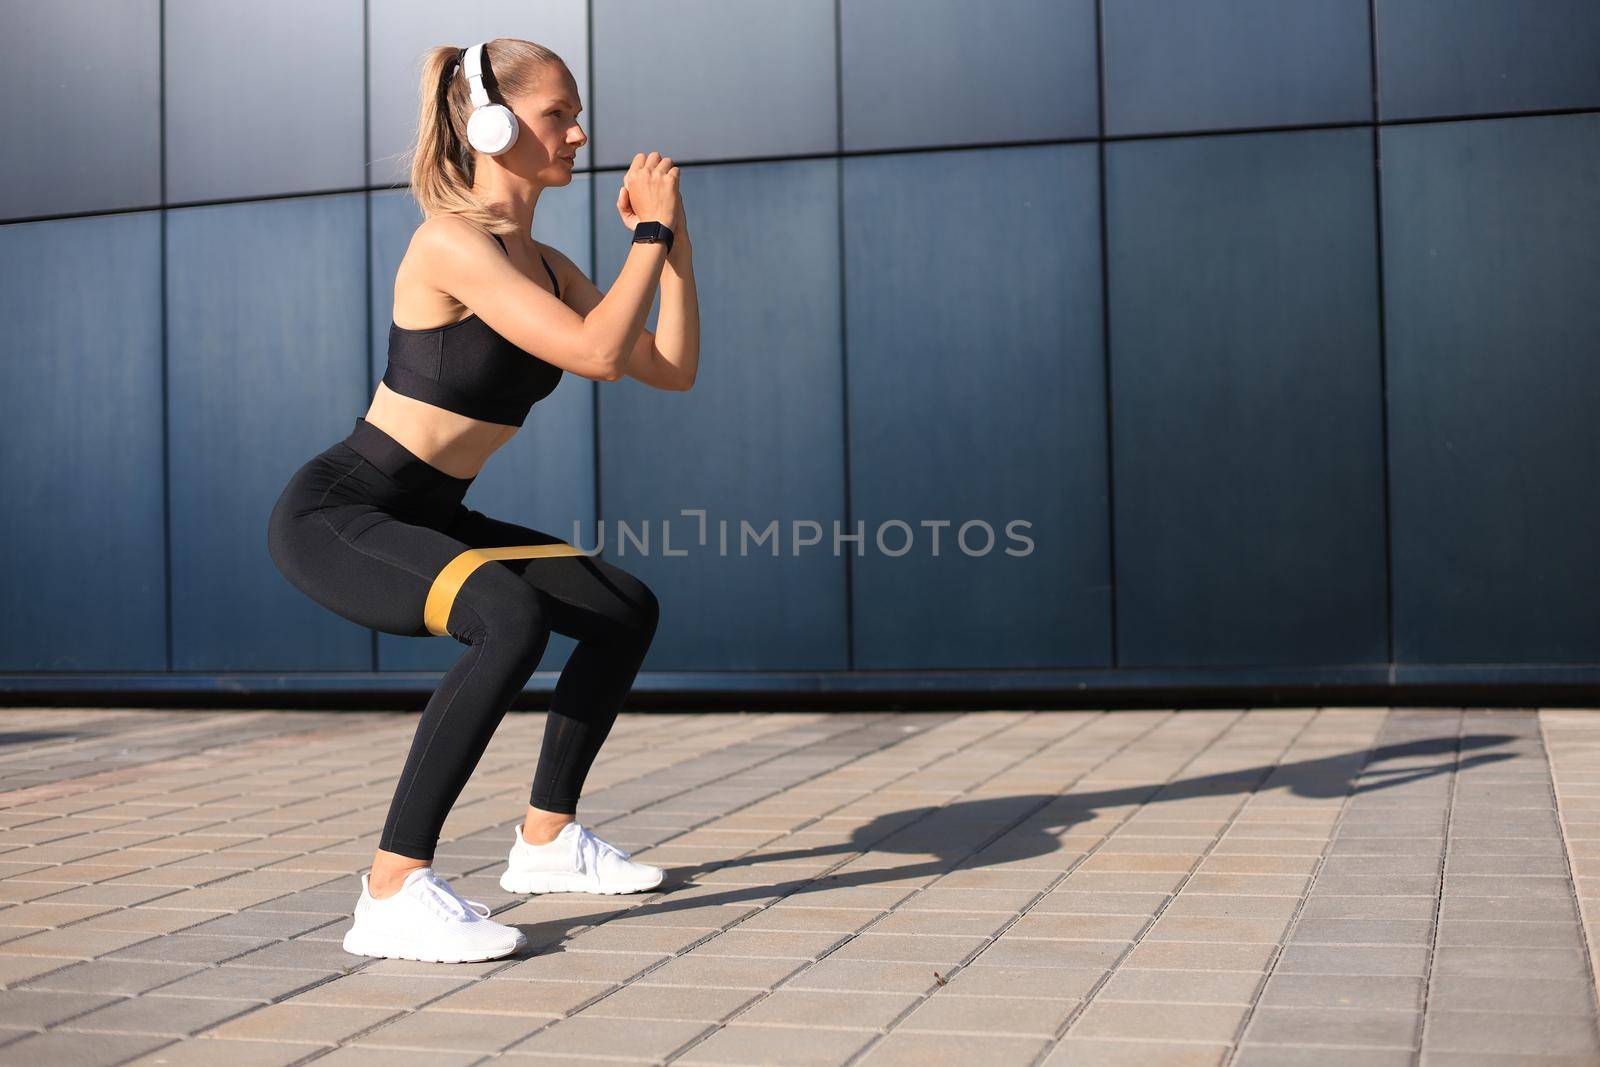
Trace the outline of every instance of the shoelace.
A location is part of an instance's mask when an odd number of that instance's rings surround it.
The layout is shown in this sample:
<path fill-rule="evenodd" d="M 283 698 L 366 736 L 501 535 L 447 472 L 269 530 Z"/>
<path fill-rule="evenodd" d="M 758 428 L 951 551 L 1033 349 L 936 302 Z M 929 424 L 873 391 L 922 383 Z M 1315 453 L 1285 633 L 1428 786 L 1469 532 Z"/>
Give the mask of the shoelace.
<path fill-rule="evenodd" d="M 491 909 L 483 903 L 468 900 L 457 895 L 450 886 L 436 875 L 430 873 L 422 876 L 418 881 L 423 884 L 421 895 L 431 908 L 447 918 L 468 920 L 470 914 L 475 914 L 480 918 L 488 918 Z"/>
<path fill-rule="evenodd" d="M 609 852 L 629 861 L 631 854 L 597 837 L 586 827 L 580 825 L 576 849 L 580 873 L 597 873 L 599 860 L 603 853 Z"/>

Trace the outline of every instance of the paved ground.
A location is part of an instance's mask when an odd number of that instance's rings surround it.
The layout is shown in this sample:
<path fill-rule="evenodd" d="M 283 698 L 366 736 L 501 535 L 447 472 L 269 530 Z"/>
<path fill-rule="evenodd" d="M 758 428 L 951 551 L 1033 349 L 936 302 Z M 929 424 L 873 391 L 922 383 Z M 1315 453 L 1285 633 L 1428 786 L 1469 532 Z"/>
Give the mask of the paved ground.
<path fill-rule="evenodd" d="M 363 960 L 338 947 L 414 721 L 410 715 L 5 709 L 0 723 L 0 1064 L 395 1064 L 551 1063 L 1123 1065 L 1600 1065 L 1593 963 L 1600 955 L 1600 711 L 1352 709 L 1094 713 L 625 715 L 596 766 L 581 815 L 610 839 L 672 869 L 671 890 L 634 898 L 510 898 L 495 881 L 524 800 L 541 715 L 509 717 L 446 827 L 438 868 L 533 941 L 520 959 L 454 966 Z"/>

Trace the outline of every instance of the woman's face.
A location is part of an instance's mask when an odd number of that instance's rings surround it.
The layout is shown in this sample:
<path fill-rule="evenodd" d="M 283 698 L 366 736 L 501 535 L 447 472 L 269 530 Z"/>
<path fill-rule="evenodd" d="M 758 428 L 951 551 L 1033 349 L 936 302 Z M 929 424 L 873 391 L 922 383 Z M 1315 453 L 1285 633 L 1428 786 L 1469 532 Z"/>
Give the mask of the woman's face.
<path fill-rule="evenodd" d="M 549 185 L 565 185 L 571 183 L 576 151 L 587 142 L 587 136 L 577 119 L 582 107 L 575 81 L 564 65 L 550 64 L 537 89 L 510 104 L 522 128 L 513 151 L 521 153 L 528 170 L 523 171 Z"/>

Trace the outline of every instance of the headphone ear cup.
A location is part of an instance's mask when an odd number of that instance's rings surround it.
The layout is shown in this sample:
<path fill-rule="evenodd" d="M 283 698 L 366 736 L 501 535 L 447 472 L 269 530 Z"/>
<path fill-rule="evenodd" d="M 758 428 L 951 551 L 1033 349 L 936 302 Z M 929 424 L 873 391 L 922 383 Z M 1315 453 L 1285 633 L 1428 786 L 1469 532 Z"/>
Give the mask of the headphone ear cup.
<path fill-rule="evenodd" d="M 467 130 L 469 144 L 477 151 L 496 156 L 504 153 L 515 143 L 519 130 L 517 119 L 510 109 L 500 104 L 490 104 L 475 109 L 468 119 Z"/>

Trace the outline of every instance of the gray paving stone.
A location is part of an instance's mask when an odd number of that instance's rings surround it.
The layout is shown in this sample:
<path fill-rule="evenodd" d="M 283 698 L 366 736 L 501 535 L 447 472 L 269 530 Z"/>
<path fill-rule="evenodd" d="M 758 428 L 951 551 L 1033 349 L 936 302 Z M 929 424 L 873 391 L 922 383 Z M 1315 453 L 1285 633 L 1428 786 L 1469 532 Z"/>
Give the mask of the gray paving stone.
<path fill-rule="evenodd" d="M 46 956 L 86 959 L 104 955 L 148 939 L 150 935 L 141 932 L 107 931 L 75 925 L 60 929 L 30 930 L 20 936 L 0 944 L 0 954 Z"/>
<path fill-rule="evenodd" d="M 1439 924 L 1437 943 L 1441 946 L 1495 946 L 1525 948 L 1581 948 L 1583 941 L 1583 928 L 1575 922 L 1552 922 L 1532 920 L 1513 921 L 1446 919 Z"/>
<path fill-rule="evenodd" d="M 29 989 L 7 991 L 4 996 L 4 1025 L 15 1028 L 44 1028 L 115 1002 L 120 998 L 93 993 L 56 991 Z"/>
<path fill-rule="evenodd" d="M 165 964 L 148 961 L 125 961 L 102 959 L 73 964 L 26 981 L 22 987 L 90 993 L 130 995 L 137 994 L 174 981 L 202 969 L 192 964 Z"/>
<path fill-rule="evenodd" d="M 646 953 L 569 951 L 539 955 L 493 971 L 494 980 L 521 980 L 574 981 L 624 983 L 670 957 L 663 954 Z"/>
<path fill-rule="evenodd" d="M 1317 886 L 1306 899 L 1300 914 L 1302 921 L 1318 919 L 1362 919 L 1428 921 L 1434 917 L 1438 904 L 1435 896 L 1407 896 L 1339 895 L 1323 892 Z"/>
<path fill-rule="evenodd" d="M 1422 1012 L 1424 983 L 1420 977 L 1384 975 L 1331 975 L 1279 973 L 1270 976 L 1259 1002 L 1264 1006 L 1308 1008 L 1360 1008 Z"/>
<path fill-rule="evenodd" d="M 1575 904 L 1570 898 L 1541 898 L 1533 899 L 1499 896 L 1454 896 L 1441 901 L 1439 914 L 1441 922 L 1460 920 L 1542 921 L 1579 921 L 1579 916 Z"/>
<path fill-rule="evenodd" d="M 929 963 L 943 969 L 956 966 L 992 943 L 988 939 L 981 937 L 934 934 L 893 934 L 870 931 L 853 937 L 831 955 L 829 959 L 848 960 L 870 960 Z"/>
<path fill-rule="evenodd" d="M 1349 1067 L 1354 1063 L 1359 1063 L 1361 1067 L 1414 1067 L 1416 1054 L 1413 1050 L 1364 1047 L 1357 1052 L 1347 1047 L 1300 1047 L 1277 1045 L 1252 1044 L 1240 1046 L 1238 1053 L 1230 1062 L 1230 1067 Z"/>
<path fill-rule="evenodd" d="M 1006 939 L 1088 940 L 1131 941 L 1141 933 L 1149 922 L 1149 917 L 1140 915 L 1054 914 L 1031 911 L 1015 921 L 1005 932 Z M 888 932 L 892 924 L 888 919 L 872 928 L 874 934 Z M 905 917 L 897 914 L 890 919 Z"/>
<path fill-rule="evenodd" d="M 1343 919 L 1301 918 L 1290 940 L 1296 944 L 1412 945 L 1428 945 L 1433 939 L 1433 923 L 1425 920 Z"/>
<path fill-rule="evenodd" d="M 67 1029 L 113 1033 L 166 1035 L 180 1037 L 193 1034 L 258 1007 L 255 1001 L 208 998 L 169 997 L 133 997 L 74 1018 L 62 1025 Z"/>
<path fill-rule="evenodd" d="M 1120 964 L 1121 968 L 1141 969 L 1186 970 L 1194 969 L 1244 971 L 1255 973 L 1264 972 L 1277 949 L 1276 945 L 1268 943 L 1145 941 L 1136 945 Z"/>
<path fill-rule="evenodd" d="M 1442 946 L 1436 950 L 1434 973 L 1440 975 L 1473 975 L 1509 978 L 1534 977 L 1583 978 L 1588 975 L 1587 966 L 1582 949 Z"/>
<path fill-rule="evenodd" d="M 606 1063 L 605 1053 L 626 1049 L 633 1062 L 657 1062 L 709 1031 L 710 1025 L 702 1022 L 649 1019 L 606 1018 L 577 1015 L 551 1024 L 514 1045 L 495 1062 L 508 1064 L 551 1063 Z"/>
<path fill-rule="evenodd" d="M 789 980 L 786 987 L 841 990 L 859 990 L 875 992 L 926 993 L 936 987 L 942 979 L 942 973 L 927 964 L 835 959 L 831 957 L 811 966 Z"/>
<path fill-rule="evenodd" d="M 1217 1067 L 1225 1061 L 1232 1046 L 1224 1043 L 1211 1043 L 1085 1038 L 1070 1035 L 1060 1042 L 1044 1063 L 1044 1067 Z"/>
<path fill-rule="evenodd" d="M 975 964 L 960 969 L 952 976 L 946 976 L 945 987 L 949 992 L 964 995 L 1017 998 L 1070 999 L 1085 999 L 1107 973 L 1103 968 L 1059 967 L 1016 967 Z"/>
<path fill-rule="evenodd" d="M 457 1011 L 528 1016 L 559 1017 L 579 1010 L 585 1005 L 618 988 L 609 982 L 510 982 L 478 981 L 427 1003 L 426 1008 L 431 1011 Z"/>
<path fill-rule="evenodd" d="M 337 1006 L 342 1005 L 379 1008 L 413 1009 L 470 985 L 471 981 L 465 977 L 459 979 L 368 974 L 360 972 L 312 985 L 288 998 L 288 1003 Z M 262 972 L 273 975 L 279 972 Z"/>
<path fill-rule="evenodd" d="M 773 1067 L 833 1067 L 844 1064 L 877 1036 L 870 1032 L 839 1029 L 830 1030 L 773 1026 L 748 1026 L 736 1023 L 720 1029 L 696 1045 L 674 1062 L 686 1065 L 705 1064 L 769 1064 Z"/>
<path fill-rule="evenodd" d="M 400 1017 L 360 1036 L 351 1043 L 376 1048 L 486 1052 L 495 1052 L 521 1040 L 548 1021 L 538 1017 L 518 1015 L 437 1011 L 426 1008 Z M 348 1011 L 354 1009 L 326 1008 L 322 1011 Z"/>
<path fill-rule="evenodd" d="M 246 999 L 267 1002 L 283 998 L 325 980 L 323 976 L 307 972 L 262 969 L 225 964 L 217 967 L 205 968 L 178 980 L 152 989 L 149 996 L 216 997 L 226 999 Z"/>
<path fill-rule="evenodd" d="M 1600 1037 L 1597 1033 L 1593 1014 L 1528 1014 L 1508 1012 L 1464 1012 L 1434 1009 L 1429 1014 L 1423 1046 L 1430 1050 L 1527 1055 L 1587 1056 L 1600 1063 Z"/>
<path fill-rule="evenodd" d="M 1571 880 L 1565 877 L 1470 874 L 1447 873 L 1444 880 L 1444 898 L 1464 896 L 1508 896 L 1526 898 L 1553 898 L 1566 899 L 1571 896 Z"/>
<path fill-rule="evenodd" d="M 629 985 L 584 1008 L 584 1015 L 590 1017 L 618 1017 L 632 1019 L 673 1019 L 699 1021 L 710 1023 L 723 1021 L 761 995 L 759 990 L 719 987 Z"/>
<path fill-rule="evenodd" d="M 979 1035 L 992 1034 L 1031 1036 L 1053 1041 L 1062 1024 L 1079 1008 L 1080 1001 L 1058 998 L 1005 998 L 966 996 L 953 992 L 946 986 L 927 999 L 914 1011 L 895 1026 L 895 1033 L 923 1031 Z"/>
<path fill-rule="evenodd" d="M 1170 901 L 1162 913 L 1163 918 L 1171 916 L 1196 916 L 1257 919 L 1279 919 L 1287 922 L 1294 914 L 1300 903 L 1299 898 L 1275 896 L 1254 897 L 1236 894 L 1213 894 L 1181 893 Z"/>
<path fill-rule="evenodd" d="M 738 1016 L 740 1024 L 819 1027 L 874 1030 L 884 1029 L 919 1003 L 912 995 L 780 988 L 754 1004 Z"/>
<path fill-rule="evenodd" d="M 914 934 L 967 935 L 988 938 L 997 934 L 1014 920 L 1016 916 L 987 912 L 966 914 L 954 912 L 921 912 L 898 911 L 890 913 L 872 925 L 871 932 L 878 934 Z M 1129 917 L 1095 916 L 1100 919 L 1127 921 Z M 848 935 L 833 935 L 841 945 Z M 828 936 L 819 931 L 810 936 Z"/>
<path fill-rule="evenodd" d="M 1029 914 L 1087 914 L 1126 915 L 1152 917 L 1169 901 L 1169 894 L 1162 892 L 1090 892 L 1067 888 L 1065 883 L 1043 896 L 1030 910 Z"/>
<path fill-rule="evenodd" d="M 1272 943 L 1281 940 L 1289 925 L 1287 916 L 1279 918 L 1263 918 L 1220 916 L 1199 916 L 1167 913 L 1160 916 L 1144 935 L 1144 941 L 1233 942 Z"/>
<path fill-rule="evenodd" d="M 398 1014 L 390 1009 L 279 1003 L 264 1006 L 251 1013 L 224 1023 L 208 1032 L 209 1036 L 232 1039 L 269 1040 L 319 1045 L 333 1045 L 373 1027 Z"/>
<path fill-rule="evenodd" d="M 252 908 L 239 913 L 205 921 L 184 929 L 187 934 L 250 936 L 262 936 L 276 938 L 291 938 L 330 923 L 331 917 L 302 912 L 283 912 Z"/>
<path fill-rule="evenodd" d="M 1257 1008 L 1243 1037 L 1244 1043 L 1357 1047 L 1412 1048 L 1417 1046 L 1422 1017 L 1420 1012 L 1364 1008 L 1300 1007 L 1264 1005 Z"/>
<path fill-rule="evenodd" d="M 1387 975 L 1424 975 L 1428 973 L 1429 951 L 1423 946 L 1320 945 L 1292 944 L 1284 949 L 1276 964 L 1276 974 Z"/>
<path fill-rule="evenodd" d="M 1431 885 L 1438 875 L 1439 867 L 1436 856 L 1425 854 L 1388 853 L 1379 855 L 1359 854 L 1336 854 L 1328 856 L 1321 867 L 1319 878 L 1333 881 L 1342 878 L 1402 876 L 1408 878 L 1426 878 Z"/>
<path fill-rule="evenodd" d="M 385 1048 L 371 1048 L 359 1046 L 345 1046 L 331 1051 L 326 1055 L 318 1057 L 314 1062 L 324 1067 L 392 1067 L 396 1062 L 395 1051 Z M 483 1056 L 475 1052 L 456 1053 L 439 1050 L 428 1050 L 427 1059 L 428 1067 L 469 1067 L 484 1062 Z M 595 1061 L 598 1066 L 603 1061 Z"/>
<path fill-rule="evenodd" d="M 266 969 L 285 969 L 310 971 L 327 974 L 337 974 L 345 972 L 368 961 L 367 957 L 355 956 L 344 951 L 339 943 L 305 940 L 277 942 L 229 959 L 230 964 Z"/>
<path fill-rule="evenodd" d="M 1115 972 L 1095 995 L 1097 1000 L 1173 1003 L 1251 1004 L 1262 984 L 1262 975 L 1251 971 L 1157 970 L 1124 970 Z"/>
<path fill-rule="evenodd" d="M 1011 938 L 1003 937 L 989 944 L 973 962 L 991 966 L 1020 966 L 1086 968 L 1110 968 L 1128 953 L 1133 942 L 1126 940 L 1045 940 L 1030 938 Z"/>
<path fill-rule="evenodd" d="M 1579 1014 L 1593 1012 L 1594 990 L 1586 978 L 1552 978 L 1522 975 L 1511 981 L 1497 975 L 1435 974 L 1428 985 L 1429 1011 L 1546 1013 Z"/>
<path fill-rule="evenodd" d="M 71 1065 L 75 1067 L 99 1067 L 122 1063 L 133 1057 L 172 1042 L 173 1038 L 145 1035 L 83 1033 L 57 1030 L 29 1036 L 0 1047 L 0 1065 L 7 1067 L 40 1067 L 44 1065 Z"/>
<path fill-rule="evenodd" d="M 901 1032 L 897 1030 L 886 1037 L 857 1062 L 864 1067 L 927 1067 L 970 1064 L 980 1060 L 991 1067 L 1025 1067 L 1032 1064 L 1050 1046 L 1048 1041 L 1035 1038 Z"/>
<path fill-rule="evenodd" d="M 216 963 L 244 955 L 269 943 L 268 939 L 256 937 L 205 936 L 175 934 L 150 939 L 109 954 L 108 958 L 126 960 L 147 960 L 172 963 Z"/>
<path fill-rule="evenodd" d="M 1340 895 L 1418 896 L 1436 896 L 1438 889 L 1438 878 L 1432 875 L 1326 874 L 1318 876 L 1317 887 L 1319 892 Z"/>
<path fill-rule="evenodd" d="M 635 982 L 641 984 L 768 989 L 775 986 L 805 966 L 805 961 L 789 957 L 741 957 L 702 953 L 698 950 L 676 958 L 640 976 Z"/>
<path fill-rule="evenodd" d="M 1070 1026 L 1068 1036 L 1131 1039 L 1147 1038 L 1153 1033 L 1159 1033 L 1169 1040 L 1196 1042 L 1232 1042 L 1247 1013 L 1245 1006 L 1231 1004 L 1119 1002 L 1092 1000 Z"/>
<path fill-rule="evenodd" d="M 1434 1051 L 1424 1050 L 1421 1059 L 1422 1067 L 1593 1067 L 1594 1059 L 1589 1056 L 1526 1055 L 1451 1051 Z"/>
<path fill-rule="evenodd" d="M 284 1042 L 211 1039 L 207 1037 L 178 1040 L 129 1062 L 137 1067 L 217 1067 L 220 1063 L 230 1067 L 286 1067 L 304 1060 L 311 1050 L 307 1045 Z"/>

